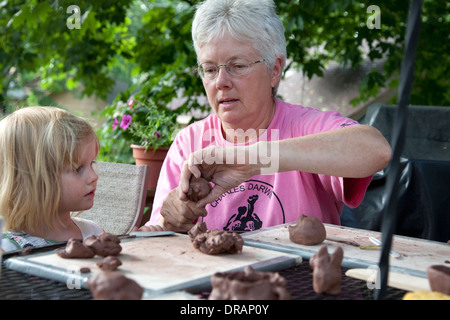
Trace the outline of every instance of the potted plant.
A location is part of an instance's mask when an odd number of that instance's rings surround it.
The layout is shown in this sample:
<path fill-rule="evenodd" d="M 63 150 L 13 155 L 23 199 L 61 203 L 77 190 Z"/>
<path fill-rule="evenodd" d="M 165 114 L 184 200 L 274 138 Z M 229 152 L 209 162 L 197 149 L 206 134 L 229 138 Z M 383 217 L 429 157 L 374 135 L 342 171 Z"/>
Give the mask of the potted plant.
<path fill-rule="evenodd" d="M 158 106 L 151 100 L 140 101 L 135 98 L 131 98 L 125 103 L 120 101 L 115 105 L 106 108 L 103 114 L 106 120 L 99 135 L 101 140 L 101 160 L 123 162 L 133 162 L 129 157 L 123 157 L 124 154 L 129 155 L 130 146 L 131 148 L 133 157 L 136 164 L 147 164 L 150 168 L 149 190 L 156 190 L 156 185 L 160 170 L 168 150 L 174 138 L 180 127 L 177 122 L 177 112 L 161 106 Z"/>

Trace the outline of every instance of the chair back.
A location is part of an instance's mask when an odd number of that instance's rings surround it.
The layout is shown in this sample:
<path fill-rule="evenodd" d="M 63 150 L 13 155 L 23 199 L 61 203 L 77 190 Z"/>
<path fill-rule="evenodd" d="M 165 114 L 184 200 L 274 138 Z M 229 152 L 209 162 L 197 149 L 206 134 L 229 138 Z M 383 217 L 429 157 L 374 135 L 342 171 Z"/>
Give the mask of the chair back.
<path fill-rule="evenodd" d="M 118 235 L 126 234 L 130 233 L 134 226 L 138 226 L 141 222 L 144 211 L 146 201 L 150 168 L 145 165 L 136 165 L 117 163 L 101 162 L 97 162 L 96 172 L 99 176 L 94 201 L 94 206 L 89 210 L 83 211 L 78 217 L 91 220 L 100 226 L 106 232 Z"/>

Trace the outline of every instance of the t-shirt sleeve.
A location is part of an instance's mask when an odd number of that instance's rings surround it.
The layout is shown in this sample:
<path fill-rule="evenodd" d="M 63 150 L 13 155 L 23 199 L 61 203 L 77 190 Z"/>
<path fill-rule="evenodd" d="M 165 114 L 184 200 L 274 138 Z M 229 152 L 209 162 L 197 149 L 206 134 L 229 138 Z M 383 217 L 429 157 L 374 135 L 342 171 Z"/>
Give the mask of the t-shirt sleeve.
<path fill-rule="evenodd" d="M 343 186 L 343 192 L 342 197 L 343 201 L 347 206 L 351 208 L 355 208 L 360 205 L 363 200 L 368 187 L 371 181 L 373 176 L 371 176 L 364 178 L 341 178 Z"/>

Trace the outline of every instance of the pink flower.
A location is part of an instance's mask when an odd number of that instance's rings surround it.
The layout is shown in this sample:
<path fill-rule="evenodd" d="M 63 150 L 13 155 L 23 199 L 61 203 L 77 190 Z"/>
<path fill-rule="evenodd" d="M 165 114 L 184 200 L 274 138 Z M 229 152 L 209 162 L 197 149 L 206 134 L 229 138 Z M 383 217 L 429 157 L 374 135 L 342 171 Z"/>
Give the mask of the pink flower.
<path fill-rule="evenodd" d="M 127 103 L 128 103 L 130 109 L 132 109 L 133 104 L 136 102 L 138 102 L 132 98 L 130 99 L 129 99 Z"/>
<path fill-rule="evenodd" d="M 124 130 L 126 130 L 129 126 L 131 122 L 132 118 L 132 116 L 130 115 L 124 115 L 121 122 L 120 127 Z"/>
<path fill-rule="evenodd" d="M 155 136 L 156 134 L 157 139 L 161 139 L 162 136 L 161 135 L 158 131 L 155 131 Z"/>
<path fill-rule="evenodd" d="M 118 122 L 117 118 L 115 118 L 112 126 L 113 130 L 115 130 L 118 124 Z"/>

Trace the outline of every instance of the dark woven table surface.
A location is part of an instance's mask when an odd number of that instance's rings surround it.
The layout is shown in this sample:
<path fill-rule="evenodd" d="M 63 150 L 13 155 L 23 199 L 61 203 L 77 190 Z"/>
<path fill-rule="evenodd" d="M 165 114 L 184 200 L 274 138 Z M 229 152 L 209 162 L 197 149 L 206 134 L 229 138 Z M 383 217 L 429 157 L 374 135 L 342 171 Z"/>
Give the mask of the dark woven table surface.
<path fill-rule="evenodd" d="M 0 279 L 0 300 L 89 300 L 93 297 L 88 289 L 69 289 L 66 283 L 59 282 L 31 275 L 6 268 L 2 263 Z M 369 289 L 366 282 L 361 280 L 350 278 L 345 275 L 346 268 L 342 270 L 341 294 L 335 296 L 315 293 L 312 284 L 312 270 L 310 269 L 308 260 L 304 260 L 300 265 L 279 271 L 279 272 L 287 281 L 287 288 L 293 300 L 373 300 L 375 296 L 374 289 Z M 392 288 L 388 288 L 386 292 L 386 299 L 391 300 L 398 300 L 403 298 L 405 291 Z M 196 293 L 200 299 L 207 299 L 209 292 Z M 3 260 L 10 258 L 15 255 L 4 255 Z M 50 250 L 48 249 L 34 250 L 35 252 Z"/>

